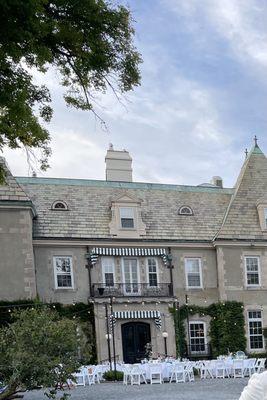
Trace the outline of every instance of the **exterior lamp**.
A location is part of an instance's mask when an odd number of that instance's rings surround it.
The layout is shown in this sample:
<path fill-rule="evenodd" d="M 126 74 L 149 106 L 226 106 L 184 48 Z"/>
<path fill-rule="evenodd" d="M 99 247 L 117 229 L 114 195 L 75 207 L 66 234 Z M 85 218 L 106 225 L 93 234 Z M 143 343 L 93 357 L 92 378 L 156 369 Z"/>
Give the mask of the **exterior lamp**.
<path fill-rule="evenodd" d="M 111 340 L 112 336 L 112 335 L 107 333 L 106 335 L 105 333 L 105 337 L 107 340 Z"/>
<path fill-rule="evenodd" d="M 167 350 L 167 343 L 168 333 L 167 331 L 163 331 L 162 334 L 163 340 L 164 338 L 164 343 L 165 357 L 166 359 L 168 351 Z"/>

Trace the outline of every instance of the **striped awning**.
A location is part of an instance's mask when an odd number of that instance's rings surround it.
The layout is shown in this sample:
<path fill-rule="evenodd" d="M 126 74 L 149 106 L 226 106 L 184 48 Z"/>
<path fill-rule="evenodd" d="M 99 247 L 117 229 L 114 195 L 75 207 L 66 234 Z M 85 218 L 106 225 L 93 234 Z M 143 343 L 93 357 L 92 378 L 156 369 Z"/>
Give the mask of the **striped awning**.
<path fill-rule="evenodd" d="M 161 321 L 161 315 L 159 311 L 155 310 L 149 311 L 145 310 L 135 311 L 130 311 L 126 310 L 128 311 L 117 311 L 113 313 L 113 317 L 111 314 L 110 319 L 112 325 L 112 320 L 115 323 L 117 319 L 153 319 L 158 329 L 161 329 L 162 322 Z"/>
<path fill-rule="evenodd" d="M 165 265 L 167 265 L 167 253 L 165 248 L 144 248 L 118 247 L 96 247 L 91 250 L 88 256 L 90 260 L 92 265 L 96 264 L 99 256 L 110 256 L 133 257 L 138 257 L 157 256 L 161 257 Z"/>

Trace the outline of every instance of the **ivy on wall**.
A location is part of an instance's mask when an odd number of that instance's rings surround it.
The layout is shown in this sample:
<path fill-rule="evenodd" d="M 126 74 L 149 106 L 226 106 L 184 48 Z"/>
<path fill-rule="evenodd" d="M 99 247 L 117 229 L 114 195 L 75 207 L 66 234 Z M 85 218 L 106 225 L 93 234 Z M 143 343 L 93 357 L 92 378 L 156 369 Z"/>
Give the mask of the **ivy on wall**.
<path fill-rule="evenodd" d="M 92 303 L 87 304 L 83 303 L 74 303 L 70 305 L 63 305 L 59 303 L 51 303 L 47 304 L 37 300 L 19 300 L 10 302 L 6 301 L 0 301 L 0 327 L 13 322 L 13 311 L 18 309 L 33 308 L 47 306 L 57 311 L 60 316 L 71 319 L 76 319 L 79 327 L 80 345 L 81 360 L 85 363 L 94 363 L 96 359 L 95 327 L 94 326 L 94 308 Z"/>
<path fill-rule="evenodd" d="M 206 307 L 202 307 L 194 305 L 184 305 L 178 309 L 172 308 L 169 310 L 173 314 L 176 336 L 176 340 L 177 356 L 185 356 L 187 352 L 187 346 L 185 322 L 189 317 L 197 314 L 201 317 L 208 316 L 211 318 L 209 332 L 212 355 L 216 356 L 224 354 L 228 354 L 228 352 L 245 351 L 246 347 L 245 322 L 243 311 L 243 303 L 232 301 L 226 301 L 212 304 Z"/>

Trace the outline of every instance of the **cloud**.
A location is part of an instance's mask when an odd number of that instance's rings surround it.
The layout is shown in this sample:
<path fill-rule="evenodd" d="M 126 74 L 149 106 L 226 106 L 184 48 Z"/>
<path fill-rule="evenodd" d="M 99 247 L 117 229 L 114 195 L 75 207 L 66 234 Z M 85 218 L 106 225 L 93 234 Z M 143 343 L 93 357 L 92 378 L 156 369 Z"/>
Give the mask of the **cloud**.
<path fill-rule="evenodd" d="M 176 13 L 187 19 L 186 23 L 189 29 L 196 31 L 203 34 L 207 33 L 207 29 L 203 29 L 203 24 L 208 23 L 212 30 L 226 40 L 231 48 L 234 56 L 238 57 L 240 61 L 246 62 L 250 61 L 257 64 L 262 67 L 267 67 L 267 34 L 266 30 L 267 18 L 267 3 L 253 0 L 239 1 L 241 0 L 204 0 L 200 2 L 197 0 L 164 0 L 165 6 L 171 6 Z M 196 18 L 201 14 L 203 18 Z"/>

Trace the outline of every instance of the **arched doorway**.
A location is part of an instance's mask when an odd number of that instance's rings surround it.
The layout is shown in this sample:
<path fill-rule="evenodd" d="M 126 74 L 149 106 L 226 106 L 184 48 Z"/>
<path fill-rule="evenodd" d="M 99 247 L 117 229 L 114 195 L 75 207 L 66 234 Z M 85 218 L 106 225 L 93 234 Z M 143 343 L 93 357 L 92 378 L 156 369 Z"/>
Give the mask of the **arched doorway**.
<path fill-rule="evenodd" d="M 146 352 L 145 347 L 147 343 L 151 342 L 150 324 L 141 322 L 130 322 L 122 325 L 122 336 L 123 354 L 123 358 L 125 363 L 133 363 L 140 362 L 141 359 L 145 358 L 145 354 Z"/>

